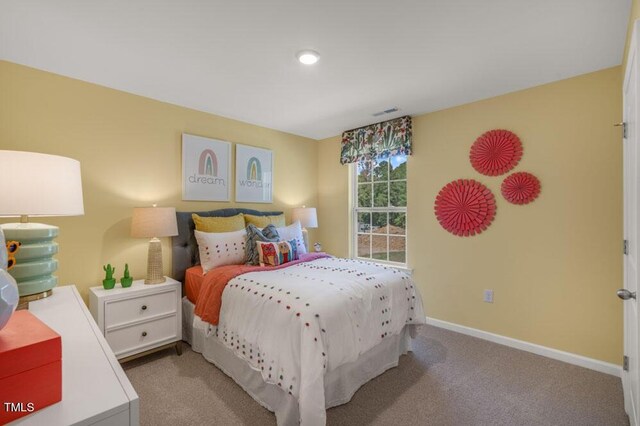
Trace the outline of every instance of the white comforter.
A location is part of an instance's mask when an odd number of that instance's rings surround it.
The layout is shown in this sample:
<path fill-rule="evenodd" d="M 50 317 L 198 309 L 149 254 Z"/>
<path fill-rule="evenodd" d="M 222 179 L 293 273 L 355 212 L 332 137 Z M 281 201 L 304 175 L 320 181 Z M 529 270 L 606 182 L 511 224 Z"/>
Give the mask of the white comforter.
<path fill-rule="evenodd" d="M 410 277 L 396 269 L 369 262 L 336 258 L 324 258 L 278 270 L 246 273 L 231 280 L 223 292 L 220 319 L 217 330 L 217 338 L 262 374 L 265 381 L 277 385 L 298 399 L 301 421 L 304 426 L 324 425 L 326 420 L 324 389 L 324 373 L 344 364 L 353 361 L 387 337 L 399 333 L 406 324 L 425 324 L 425 316 L 420 295 Z"/>

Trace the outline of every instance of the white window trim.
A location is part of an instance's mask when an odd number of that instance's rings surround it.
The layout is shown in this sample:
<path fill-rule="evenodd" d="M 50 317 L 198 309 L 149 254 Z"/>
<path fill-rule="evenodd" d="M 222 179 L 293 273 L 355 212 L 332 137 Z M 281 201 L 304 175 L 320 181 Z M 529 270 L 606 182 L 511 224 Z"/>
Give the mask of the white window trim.
<path fill-rule="evenodd" d="M 404 212 L 406 221 L 405 230 L 405 263 L 393 262 L 392 261 L 369 258 L 365 258 L 357 256 L 358 219 L 357 214 L 357 187 L 358 183 L 357 170 L 357 162 L 349 164 L 350 192 L 349 196 L 350 206 L 349 213 L 351 218 L 349 230 L 350 234 L 349 254 L 352 259 L 375 262 L 391 267 L 395 268 L 411 275 L 414 270 L 408 265 L 409 230 L 408 199 L 406 207 L 374 207 L 368 208 L 372 213 L 376 211 L 389 212 Z M 408 186 L 408 179 L 401 180 L 395 179 L 386 182 L 399 181 L 406 181 Z M 407 155 L 407 163 L 409 157 Z M 369 235 L 376 235 L 371 233 Z"/>

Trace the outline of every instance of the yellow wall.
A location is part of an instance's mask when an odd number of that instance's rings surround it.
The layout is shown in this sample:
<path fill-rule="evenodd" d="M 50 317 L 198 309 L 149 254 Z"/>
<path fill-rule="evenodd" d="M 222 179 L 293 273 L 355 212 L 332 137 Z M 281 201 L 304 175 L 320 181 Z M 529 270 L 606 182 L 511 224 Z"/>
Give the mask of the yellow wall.
<path fill-rule="evenodd" d="M 619 364 L 622 351 L 622 305 L 613 295 L 622 282 L 621 242 L 622 237 L 621 150 L 620 130 L 611 126 L 621 118 L 621 71 L 618 67 L 414 118 L 414 154 L 409 161 L 409 261 L 424 298 L 428 316 Z M 65 218 L 46 218 L 41 221 L 60 226 L 59 278 L 62 284 L 75 283 L 86 298 L 88 286 L 100 284 L 103 263 L 116 264 L 118 277 L 127 261 L 136 279 L 145 276 L 147 242 L 128 237 L 132 207 L 155 203 L 183 210 L 224 208 L 236 203 L 181 202 L 181 132 L 190 133 L 273 149 L 275 166 L 274 204 L 241 204 L 249 208 L 290 210 L 294 205 L 317 205 L 320 224 L 316 234 L 326 250 L 341 257 L 349 255 L 349 167 L 339 165 L 339 137 L 315 141 L 203 113 L 9 63 L 0 61 L 0 149 L 37 151 L 74 157 L 82 163 L 86 216 Z M 523 140 L 525 154 L 517 169 L 536 173 L 542 183 L 541 197 L 529 206 L 516 206 L 506 203 L 499 194 L 501 178 L 479 176 L 468 162 L 468 148 L 479 134 L 494 127 L 514 130 Z M 453 237 L 440 227 L 433 214 L 433 202 L 439 189 L 452 179 L 475 178 L 489 186 L 497 196 L 498 208 L 496 219 L 487 232 L 472 238 Z M 495 289 L 495 304 L 482 303 L 482 290 Z M 170 274 L 169 240 L 164 240 L 165 273 Z"/>
<path fill-rule="evenodd" d="M 348 166 L 340 165 L 340 138 L 336 137 L 319 142 L 318 157 L 318 226 L 319 240 L 322 244 L 322 250 L 340 257 L 349 257 L 350 226 L 349 222 L 350 202 L 349 179 Z"/>
<path fill-rule="evenodd" d="M 73 157 L 81 162 L 85 210 L 84 217 L 43 218 L 38 221 L 60 226 L 58 276 L 61 284 L 75 283 L 86 299 L 89 286 L 100 285 L 103 277 L 102 265 L 109 262 L 117 268 L 116 277 L 121 276 L 126 261 L 135 279 L 145 278 L 147 241 L 134 239 L 129 236 L 132 207 L 157 203 L 162 206 L 174 206 L 179 210 L 206 210 L 236 206 L 266 210 L 284 210 L 289 218 L 291 208 L 302 204 L 317 205 L 317 142 L 312 140 L 156 101 L 7 62 L 0 60 L 0 149 L 34 151 Z M 274 204 L 246 204 L 181 201 L 181 132 L 268 148 L 274 151 Z M 169 238 L 163 238 L 164 274 L 171 275 Z"/>
<path fill-rule="evenodd" d="M 621 70 L 617 67 L 450 109 L 413 118 L 414 154 L 408 162 L 408 263 L 421 290 L 428 316 L 617 364 L 622 357 L 622 306 L 614 291 L 622 285 L 622 145 L 620 129 L 611 126 L 621 120 Z M 541 196 L 531 205 L 518 206 L 507 203 L 500 194 L 501 177 L 488 177 L 477 174 L 468 160 L 470 146 L 478 135 L 493 128 L 507 128 L 519 135 L 523 143 L 524 155 L 516 170 L 533 172 L 542 182 Z M 497 215 L 491 227 L 479 236 L 466 238 L 453 236 L 440 227 L 433 213 L 434 200 L 438 192 L 446 183 L 459 178 L 474 178 L 488 186 L 497 198 Z M 346 232 L 350 217 L 344 206 L 349 200 L 348 167 L 339 165 L 339 137 L 320 141 L 319 172 L 320 241 L 333 253 L 343 256 L 348 254 L 349 239 Z M 482 301 L 484 288 L 495 290 L 495 303 L 488 304 Z"/>

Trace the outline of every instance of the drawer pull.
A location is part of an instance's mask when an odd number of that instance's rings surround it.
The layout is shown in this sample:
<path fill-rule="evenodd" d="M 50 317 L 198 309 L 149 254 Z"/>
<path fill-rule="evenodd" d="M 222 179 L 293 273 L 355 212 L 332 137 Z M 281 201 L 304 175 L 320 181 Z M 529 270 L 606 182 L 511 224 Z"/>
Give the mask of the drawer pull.
<path fill-rule="evenodd" d="M 141 309 L 143 310 L 143 311 L 147 309 L 147 305 L 142 305 Z"/>
<path fill-rule="evenodd" d="M 145 331 L 142 332 L 142 337 L 146 337 L 147 336 L 147 332 Z"/>

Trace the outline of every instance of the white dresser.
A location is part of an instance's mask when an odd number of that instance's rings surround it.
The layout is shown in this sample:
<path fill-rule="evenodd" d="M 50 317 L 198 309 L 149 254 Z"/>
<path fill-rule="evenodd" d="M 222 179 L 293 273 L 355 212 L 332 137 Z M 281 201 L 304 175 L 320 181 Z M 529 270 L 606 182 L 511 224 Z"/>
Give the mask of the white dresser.
<path fill-rule="evenodd" d="M 75 286 L 54 287 L 52 296 L 30 303 L 28 310 L 60 335 L 62 343 L 62 401 L 37 411 L 14 421 L 10 425 L 44 425 L 53 426 L 84 425 L 114 426 L 139 424 L 139 401 L 138 396 L 87 309 Z"/>
<path fill-rule="evenodd" d="M 119 284 L 115 289 L 106 290 L 102 287 L 91 287 L 90 292 L 90 310 L 100 329 L 118 359 L 122 361 L 130 359 L 152 351 L 174 345 L 178 354 L 181 354 L 182 329 L 181 324 L 181 283 L 177 281 L 167 277 L 165 283 L 145 285 L 143 280 L 134 281 L 132 286 L 128 288 L 122 288 Z"/>

